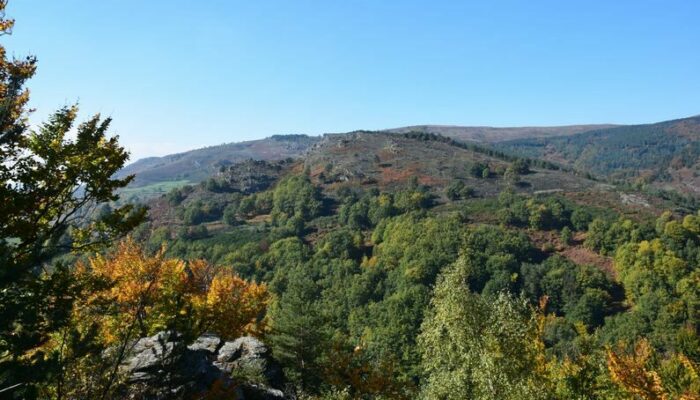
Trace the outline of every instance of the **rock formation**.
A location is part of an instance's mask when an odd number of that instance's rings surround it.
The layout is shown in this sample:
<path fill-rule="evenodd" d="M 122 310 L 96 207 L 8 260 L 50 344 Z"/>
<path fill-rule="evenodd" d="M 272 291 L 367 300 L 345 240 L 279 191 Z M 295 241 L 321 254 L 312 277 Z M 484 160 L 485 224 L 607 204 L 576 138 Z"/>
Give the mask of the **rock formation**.
<path fill-rule="evenodd" d="M 272 359 L 270 350 L 260 341 L 253 337 L 242 337 L 232 341 L 224 341 L 215 335 L 204 335 L 198 338 L 190 345 L 185 344 L 182 337 L 175 332 L 163 331 L 152 336 L 139 339 L 133 343 L 128 354 L 121 366 L 121 371 L 125 377 L 125 383 L 123 391 L 127 398 L 140 399 L 164 399 L 195 398 L 199 395 L 213 391 L 232 394 L 232 398 L 275 400 L 286 398 L 282 390 L 285 382 L 281 367 Z"/>

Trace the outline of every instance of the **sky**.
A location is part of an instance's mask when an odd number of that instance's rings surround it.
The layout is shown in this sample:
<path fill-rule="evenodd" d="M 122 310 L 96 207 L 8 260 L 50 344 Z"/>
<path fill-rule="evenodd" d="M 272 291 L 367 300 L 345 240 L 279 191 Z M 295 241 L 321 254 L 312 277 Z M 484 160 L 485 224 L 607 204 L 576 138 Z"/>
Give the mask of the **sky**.
<path fill-rule="evenodd" d="M 17 20 L 13 34 L 0 40 L 13 56 L 36 55 L 39 71 L 30 83 L 33 124 L 38 124 L 59 107 L 79 102 L 82 120 L 97 112 L 113 118 L 113 131 L 132 153 L 132 160 L 212 145 L 290 133 L 316 134 L 428 124 L 508 126 L 531 126 L 591 123 L 648 123 L 700 114 L 700 1 L 688 0 L 628 0 L 416 1 L 370 0 L 318 1 L 151 0 L 10 0 L 6 15 Z"/>

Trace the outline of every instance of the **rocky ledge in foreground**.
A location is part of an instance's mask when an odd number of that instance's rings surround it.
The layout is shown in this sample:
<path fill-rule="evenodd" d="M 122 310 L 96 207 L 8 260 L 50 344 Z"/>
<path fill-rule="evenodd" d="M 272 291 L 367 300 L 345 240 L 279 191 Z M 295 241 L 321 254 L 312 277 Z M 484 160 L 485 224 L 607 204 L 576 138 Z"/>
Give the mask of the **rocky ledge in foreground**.
<path fill-rule="evenodd" d="M 189 345 L 185 344 L 181 336 L 174 332 L 160 332 L 153 336 L 142 338 L 136 341 L 121 366 L 121 372 L 127 377 L 124 392 L 127 398 L 140 399 L 162 399 L 197 398 L 205 393 L 225 395 L 230 394 L 231 398 L 251 400 L 279 400 L 287 398 L 281 390 L 285 384 L 282 369 L 272 358 L 270 351 L 262 342 L 253 337 L 242 337 L 232 341 L 224 341 L 215 335 L 203 335 Z"/>

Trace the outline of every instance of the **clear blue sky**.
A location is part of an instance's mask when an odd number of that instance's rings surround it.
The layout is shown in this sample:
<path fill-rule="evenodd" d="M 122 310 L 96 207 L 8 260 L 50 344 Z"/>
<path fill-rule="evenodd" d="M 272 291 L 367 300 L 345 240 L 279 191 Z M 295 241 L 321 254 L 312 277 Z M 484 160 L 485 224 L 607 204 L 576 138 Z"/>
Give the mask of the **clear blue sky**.
<path fill-rule="evenodd" d="M 507 126 L 594 123 L 642 123 L 700 114 L 700 2 L 691 0 L 507 1 L 339 1 L 10 0 L 8 15 L 18 19 L 13 36 L 1 39 L 14 55 L 36 54 L 40 69 L 31 84 L 35 123 L 63 104 L 79 101 L 84 115 L 98 112 L 114 117 L 114 129 L 137 158 L 227 142 L 252 139 L 280 133 L 317 133 L 386 128 L 417 124 L 446 124 Z"/>

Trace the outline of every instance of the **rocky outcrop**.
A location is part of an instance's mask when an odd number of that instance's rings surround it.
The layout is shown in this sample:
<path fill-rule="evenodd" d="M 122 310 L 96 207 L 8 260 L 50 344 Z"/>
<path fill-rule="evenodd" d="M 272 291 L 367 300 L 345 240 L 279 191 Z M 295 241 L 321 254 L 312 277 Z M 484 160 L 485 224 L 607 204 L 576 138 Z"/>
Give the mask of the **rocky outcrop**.
<path fill-rule="evenodd" d="M 221 179 L 226 191 L 239 192 L 245 194 L 250 194 L 266 190 L 272 186 L 280 176 L 291 164 L 291 160 L 269 161 L 254 160 L 250 159 L 245 161 L 234 164 L 219 173 L 219 179 Z"/>
<path fill-rule="evenodd" d="M 153 336 L 142 338 L 133 343 L 128 354 L 121 366 L 121 371 L 125 377 L 124 393 L 128 398 L 141 399 L 166 399 L 191 398 L 213 390 L 231 394 L 233 398 L 275 400 L 286 398 L 282 390 L 285 382 L 281 367 L 272 359 L 270 350 L 258 339 L 251 337 L 242 337 L 232 341 L 224 341 L 215 335 L 203 335 L 189 345 L 185 344 L 181 336 L 174 332 L 160 332 Z"/>

